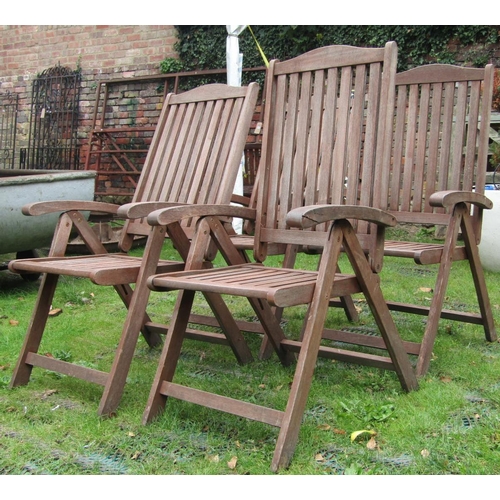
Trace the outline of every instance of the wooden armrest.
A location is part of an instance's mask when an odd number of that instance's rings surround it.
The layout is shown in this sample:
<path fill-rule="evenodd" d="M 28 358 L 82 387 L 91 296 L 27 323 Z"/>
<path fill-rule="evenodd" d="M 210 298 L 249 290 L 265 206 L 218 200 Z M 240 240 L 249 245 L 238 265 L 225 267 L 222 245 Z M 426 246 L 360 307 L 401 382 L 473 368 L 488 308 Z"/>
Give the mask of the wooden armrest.
<path fill-rule="evenodd" d="M 465 203 L 471 203 L 485 209 L 491 209 L 493 206 L 493 202 L 484 195 L 470 191 L 456 191 L 451 190 L 447 191 L 441 191 L 433 193 L 429 198 L 429 205 L 437 207 L 451 208 L 457 204 L 462 202 Z"/>
<path fill-rule="evenodd" d="M 63 212 L 75 210 L 81 211 L 104 212 L 102 213 L 116 214 L 119 206 L 113 204 L 100 202 L 77 200 L 61 200 L 57 201 L 47 201 L 37 202 L 25 205 L 21 208 L 24 215 L 41 215 L 56 212 Z"/>
<path fill-rule="evenodd" d="M 135 202 L 129 203 L 120 206 L 117 213 L 120 217 L 132 219 L 147 217 L 150 213 L 164 209 L 181 205 L 180 203 L 164 202 Z"/>
<path fill-rule="evenodd" d="M 287 223 L 290 227 L 307 228 L 329 221 L 343 219 L 356 219 L 363 220 L 375 223 L 381 226 L 395 226 L 397 222 L 395 217 L 387 212 L 374 208 L 361 206 L 339 205 L 313 205 L 309 206 L 301 207 L 291 210 L 287 215 Z"/>
<path fill-rule="evenodd" d="M 149 214 L 147 220 L 150 225 L 167 225 L 181 220 L 186 218 L 211 216 L 222 217 L 235 217 L 245 219 L 255 219 L 256 212 L 255 209 L 233 205 L 185 205 L 183 206 L 177 206 L 155 211 Z"/>

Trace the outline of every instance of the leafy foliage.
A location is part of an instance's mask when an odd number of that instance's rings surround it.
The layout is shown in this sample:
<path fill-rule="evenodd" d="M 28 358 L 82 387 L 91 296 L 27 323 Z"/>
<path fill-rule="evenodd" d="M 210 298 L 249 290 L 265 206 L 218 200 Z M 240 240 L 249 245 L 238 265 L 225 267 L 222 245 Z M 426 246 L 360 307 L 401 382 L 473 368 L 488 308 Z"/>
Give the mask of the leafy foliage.
<path fill-rule="evenodd" d="M 493 98 L 493 102 L 492 106 L 495 111 L 500 111 L 500 70 L 496 70 L 495 72 L 494 83 Z"/>
<path fill-rule="evenodd" d="M 478 66 L 484 65 L 491 56 L 490 45 L 499 42 L 499 27 L 490 25 L 300 25 L 263 25 L 251 27 L 254 35 L 269 60 L 276 58 L 285 60 L 318 47 L 334 44 L 381 47 L 389 40 L 397 41 L 399 49 L 399 70 L 433 62 L 455 63 L 455 52 L 449 48 L 451 43 L 471 47 L 467 55 L 466 64 Z M 161 69 L 166 72 L 179 71 L 181 66 L 183 71 L 224 68 L 226 64 L 225 53 L 227 31 L 224 25 L 176 25 L 179 40 L 175 47 L 179 55 L 180 67 L 162 63 Z M 244 56 L 244 66 L 250 68 L 262 66 L 263 62 L 251 32 L 246 28 L 239 37 L 240 49 Z M 246 79 L 255 78 L 255 75 L 247 74 Z"/>

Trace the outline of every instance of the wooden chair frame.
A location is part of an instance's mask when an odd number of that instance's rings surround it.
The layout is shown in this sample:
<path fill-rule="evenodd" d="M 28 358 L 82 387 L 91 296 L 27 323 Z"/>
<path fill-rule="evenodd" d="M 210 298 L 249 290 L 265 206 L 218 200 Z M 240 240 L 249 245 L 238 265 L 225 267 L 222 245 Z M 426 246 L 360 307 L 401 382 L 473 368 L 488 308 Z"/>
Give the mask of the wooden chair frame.
<path fill-rule="evenodd" d="M 427 319 L 417 363 L 417 376 L 424 376 L 428 371 L 440 318 L 482 325 L 487 341 L 497 341 L 497 336 L 483 270 L 480 261 L 478 251 L 481 235 L 482 210 L 492 208 L 492 203 L 484 194 L 487 163 L 490 119 L 494 70 L 492 64 L 482 68 L 469 68 L 434 63 L 397 74 L 395 80 L 393 134 L 387 144 L 386 155 L 390 156 L 376 177 L 380 184 L 376 188 L 380 195 L 379 207 L 392 213 L 400 223 L 416 225 L 441 225 L 447 227 L 443 244 L 427 244 L 410 241 L 385 241 L 385 256 L 410 258 L 420 265 L 439 265 L 430 306 L 389 302 L 389 309 L 409 313 L 427 315 Z M 450 278 L 453 261 L 468 260 L 479 306 L 479 313 L 473 313 L 444 309 L 446 289 Z"/>
<path fill-rule="evenodd" d="M 395 73 L 397 52 L 396 44 L 390 41 L 384 49 L 362 49 L 344 46 L 324 47 L 285 62 L 272 61 L 268 71 L 266 94 L 267 98 L 261 166 L 263 176 L 257 209 L 217 205 L 198 207 L 178 207 L 152 212 L 147 219 L 155 227 L 168 227 L 185 218 L 198 217 L 198 226 L 190 247 L 183 272 L 158 274 L 148 278 L 148 286 L 155 291 L 179 290 L 158 368 L 142 422 L 148 423 L 161 412 L 170 396 L 279 427 L 280 431 L 271 467 L 273 471 L 288 466 L 294 451 L 318 355 L 394 370 L 404 390 L 409 391 L 417 388 L 416 377 L 380 289 L 378 275 L 382 265 L 385 227 L 395 225 L 395 219 L 386 212 L 363 204 L 371 202 L 374 167 L 380 152 L 376 147 L 388 126 L 387 104 Z M 173 380 L 196 292 L 239 295 L 247 298 L 279 360 L 284 366 L 294 362 L 294 352 L 300 352 L 286 410 L 280 411 L 178 384 Z M 332 298 L 348 296 L 354 293 L 364 293 L 381 333 L 381 341 L 389 353 L 388 357 L 336 348 L 321 345 L 326 315 Z M 269 247 L 281 244 L 284 255 L 307 245 L 322 249 L 317 271 L 263 266 Z M 252 264 L 232 242 L 221 219 L 228 216 L 255 219 L 254 258 Z M 299 305 L 308 304 L 300 342 L 287 339 L 273 309 Z M 209 269 L 204 268 L 203 252 L 210 238 L 229 266 Z M 340 251 L 346 252 L 354 271 L 352 275 L 337 273 Z M 357 181 L 344 187 L 345 169 L 354 165 L 362 187 L 359 193 Z M 364 162 L 355 161 L 360 153 L 360 144 L 364 144 L 363 153 Z M 333 187 L 331 193 L 322 192 L 327 183 Z M 312 162 L 315 151 L 322 151 Z"/>
<path fill-rule="evenodd" d="M 44 202 L 25 207 L 23 211 L 27 215 L 38 215 L 52 211 L 62 211 L 48 258 L 26 259 L 11 261 L 8 267 L 12 272 L 44 273 L 32 317 L 10 385 L 14 387 L 28 383 L 34 365 L 102 385 L 104 389 L 98 412 L 101 416 L 115 411 L 121 398 L 138 337 L 141 332 L 150 346 L 159 345 L 167 326 L 153 324 L 146 311 L 149 293 L 146 281 L 148 276 L 161 270 L 183 269 L 194 221 L 187 221 L 164 228 L 152 228 L 144 218 L 151 210 L 181 204 L 228 203 L 231 197 L 258 95 L 258 85 L 253 83 L 246 87 L 231 87 L 220 84 L 206 85 L 181 94 L 169 94 L 166 98 L 132 204 L 122 207 L 106 203 L 90 202 Z M 38 354 L 58 280 L 60 275 L 85 277 L 98 285 L 113 285 L 128 310 L 118 347 L 109 373 L 104 372 Z M 123 216 L 126 220 L 119 242 L 121 252 L 110 255 L 99 241 L 84 217 L 83 210 Z M 207 299 L 216 317 L 227 325 L 228 340 L 239 362 L 247 362 L 254 359 L 220 297 L 208 294 Z M 156 256 L 151 266 L 141 266 L 143 259 L 127 255 L 135 235 L 146 235 L 153 231 L 158 238 L 149 238 L 145 250 L 145 254 Z M 65 252 L 70 234 L 73 229 L 77 230 L 91 252 L 88 256 L 66 257 Z M 160 260 L 160 253 L 166 236 L 170 237 L 181 258 L 177 261 Z M 210 255 L 208 247 L 205 256 L 209 265 Z"/>

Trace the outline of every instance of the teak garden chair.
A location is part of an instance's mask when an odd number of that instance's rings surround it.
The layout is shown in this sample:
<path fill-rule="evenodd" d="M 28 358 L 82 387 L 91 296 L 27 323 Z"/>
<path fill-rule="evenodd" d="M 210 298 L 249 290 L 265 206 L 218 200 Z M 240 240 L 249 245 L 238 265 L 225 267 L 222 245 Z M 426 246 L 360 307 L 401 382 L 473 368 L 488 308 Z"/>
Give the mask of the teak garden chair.
<path fill-rule="evenodd" d="M 181 94 L 169 94 L 166 98 L 131 206 L 119 207 L 111 204 L 94 202 L 50 202 L 34 204 L 23 209 L 26 215 L 37 215 L 52 211 L 62 211 L 48 258 L 13 260 L 8 266 L 12 272 L 44 273 L 34 310 L 20 355 L 11 380 L 11 387 L 27 384 L 34 365 L 105 386 L 98 414 L 107 414 L 115 410 L 121 397 L 139 333 L 141 332 L 151 347 L 161 342 L 160 328 L 151 321 L 145 310 L 149 294 L 145 279 L 154 272 L 183 269 L 194 221 L 160 229 L 152 247 L 149 239 L 145 250 L 147 254 L 156 253 L 158 257 L 152 268 L 141 267 L 142 259 L 127 254 L 135 235 L 147 235 L 152 229 L 143 217 L 153 208 L 180 204 L 229 203 L 232 193 L 258 95 L 258 85 L 254 83 L 246 87 L 231 87 L 220 84 L 206 85 Z M 84 277 L 99 285 L 113 285 L 128 310 L 123 332 L 136 331 L 136 336 L 122 335 L 109 373 L 81 366 L 38 354 L 58 280 L 60 275 Z M 134 212 L 125 222 L 120 238 L 121 253 L 107 253 L 87 222 L 82 211 L 106 212 L 112 214 L 128 214 L 132 207 Z M 77 230 L 90 250 L 92 255 L 72 257 L 64 256 L 69 235 L 73 229 Z M 240 362 L 251 361 L 252 356 L 242 339 L 239 329 L 234 325 L 234 336 L 228 340 Z M 165 236 L 170 237 L 181 258 L 177 261 L 158 260 Z M 229 325 L 232 318 L 219 297 L 206 296 L 216 316 Z M 89 332 L 98 338 L 102 332 Z M 140 309 L 140 314 L 130 313 Z"/>
<path fill-rule="evenodd" d="M 147 218 L 154 227 L 162 227 L 184 217 L 200 216 L 184 272 L 160 274 L 148 278 L 150 288 L 157 291 L 179 290 L 176 303 L 143 420 L 146 424 L 161 412 L 169 396 L 280 427 L 280 431 L 271 468 L 275 471 L 289 464 L 296 444 L 318 354 L 325 356 L 394 370 L 404 390 L 416 389 L 417 381 L 408 357 L 381 292 L 377 274 L 381 268 L 385 227 L 395 225 L 394 218 L 381 210 L 367 206 L 371 201 L 378 140 L 385 132 L 388 95 L 395 74 L 397 46 L 391 41 L 386 47 L 365 49 L 343 46 L 324 47 L 285 62 L 271 61 L 266 80 L 266 107 L 258 202 L 256 210 L 232 206 L 178 207 L 154 212 Z M 196 291 L 242 296 L 248 299 L 282 364 L 287 365 L 294 361 L 295 352 L 300 352 L 288 402 L 284 412 L 178 384 L 173 380 Z M 362 292 L 372 311 L 390 356 L 385 357 L 320 345 L 330 298 Z M 262 264 L 266 258 L 268 247 L 281 245 L 283 254 L 301 247 L 312 246 L 321 249 L 318 271 L 270 267 Z M 255 219 L 254 262 L 249 262 L 232 243 L 219 218 L 229 215 Z M 289 307 L 301 304 L 308 305 L 301 340 L 287 340 L 272 307 Z M 203 270 L 203 253 L 209 237 L 221 253 L 229 266 Z M 340 250 L 346 251 L 354 271 L 352 275 L 336 273 Z"/>
<path fill-rule="evenodd" d="M 481 231 L 482 210 L 492 208 L 492 202 L 484 196 L 488 148 L 490 115 L 493 85 L 493 68 L 491 64 L 481 69 L 436 64 L 423 66 L 397 74 L 394 104 L 394 125 L 391 146 L 391 165 L 383 165 L 377 180 L 376 189 L 380 194 L 381 203 L 379 207 L 394 215 L 398 222 L 424 226 L 441 225 L 447 227 L 443 244 L 429 244 L 410 241 L 385 241 L 385 255 L 414 259 L 417 264 L 434 264 L 439 265 L 430 308 L 415 304 L 388 303 L 391 310 L 427 315 L 427 321 L 417 361 L 417 375 L 424 375 L 428 370 L 440 318 L 483 325 L 487 341 L 493 341 L 497 338 L 484 276 L 478 253 Z M 479 304 L 479 314 L 459 311 L 442 310 L 453 261 L 468 260 Z M 460 230 L 463 245 L 458 242 Z"/>

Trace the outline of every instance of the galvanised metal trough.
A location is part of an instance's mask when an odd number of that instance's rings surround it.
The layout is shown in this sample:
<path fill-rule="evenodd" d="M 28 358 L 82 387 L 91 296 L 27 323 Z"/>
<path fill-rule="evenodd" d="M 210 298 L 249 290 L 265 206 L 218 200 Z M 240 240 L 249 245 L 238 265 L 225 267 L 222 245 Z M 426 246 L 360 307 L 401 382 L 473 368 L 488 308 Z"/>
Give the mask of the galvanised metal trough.
<path fill-rule="evenodd" d="M 38 216 L 27 216 L 22 213 L 22 207 L 26 204 L 39 201 L 62 200 L 83 200 L 92 201 L 94 197 L 96 171 L 72 171 L 28 170 L 0 169 L 0 255 L 12 253 L 20 254 L 49 246 L 50 245 L 59 214 L 55 213 Z"/>

